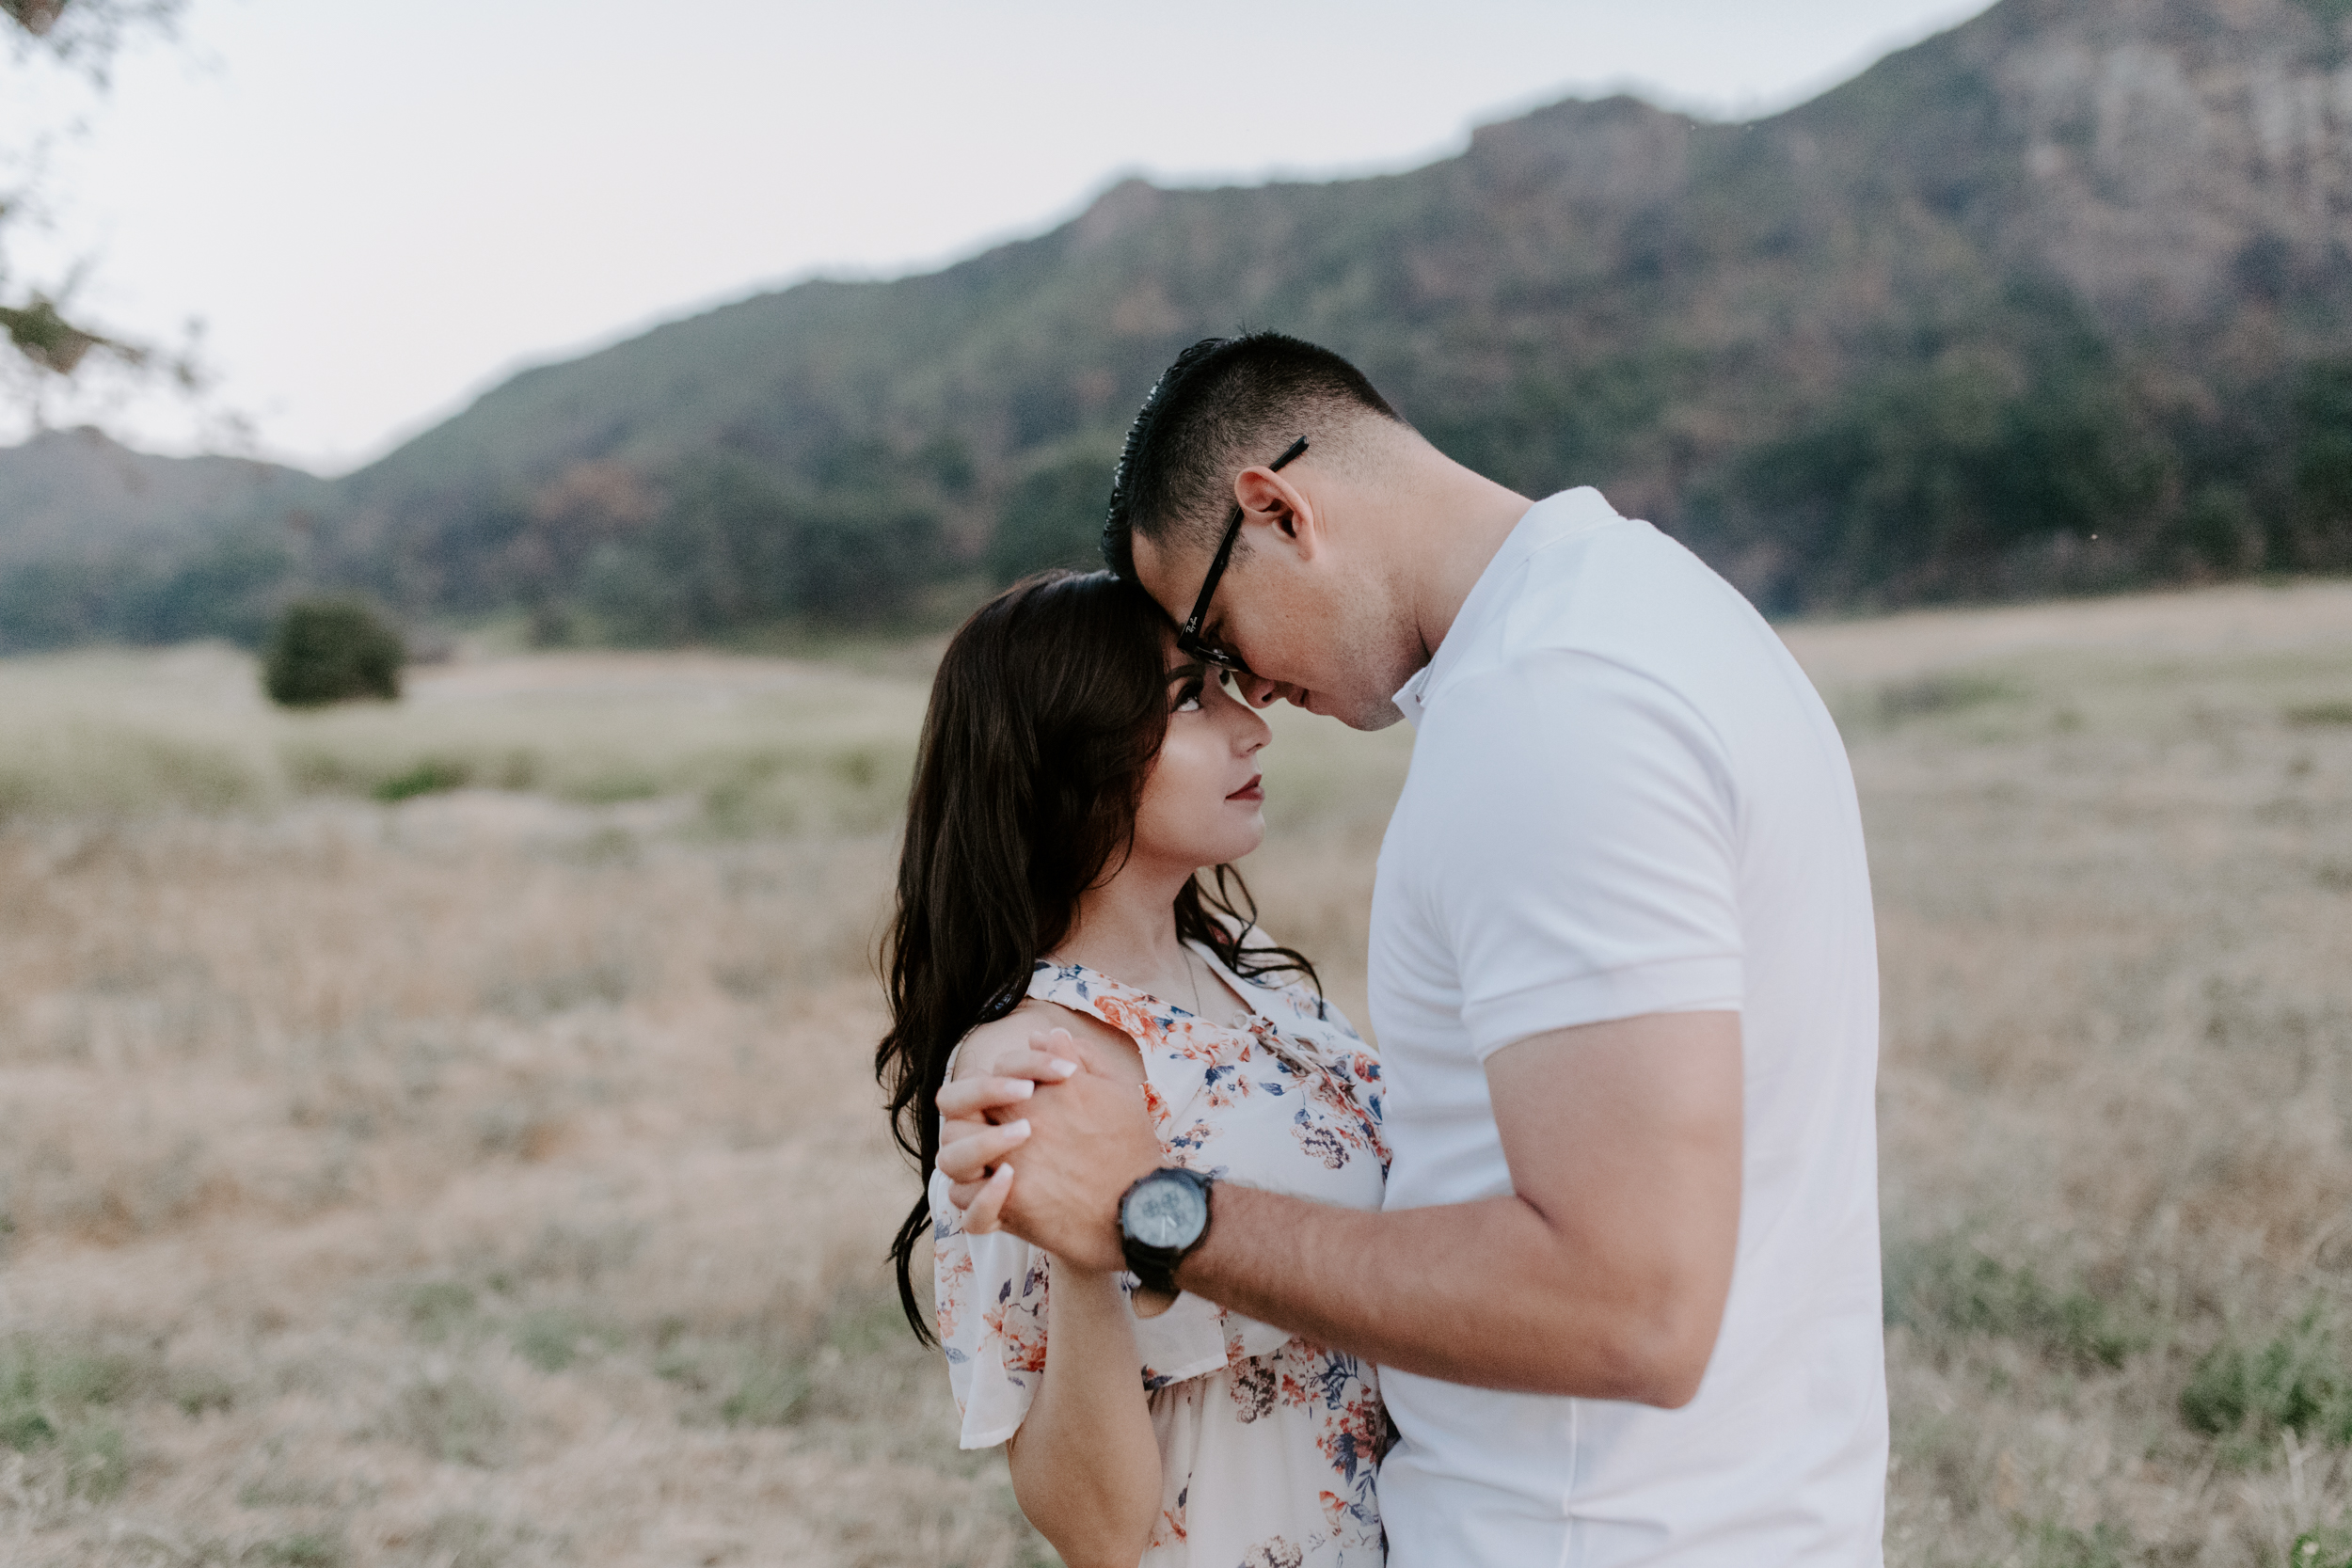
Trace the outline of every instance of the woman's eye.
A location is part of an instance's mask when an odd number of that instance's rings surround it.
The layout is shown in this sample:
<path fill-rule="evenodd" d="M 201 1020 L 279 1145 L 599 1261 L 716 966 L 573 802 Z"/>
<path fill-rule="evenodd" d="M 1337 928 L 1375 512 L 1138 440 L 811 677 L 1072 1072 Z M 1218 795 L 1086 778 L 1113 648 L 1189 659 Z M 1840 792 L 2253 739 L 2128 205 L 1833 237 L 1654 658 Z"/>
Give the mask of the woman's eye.
<path fill-rule="evenodd" d="M 1180 712 L 1200 711 L 1204 689 L 1200 682 L 1192 682 L 1180 690 L 1173 711 Z"/>

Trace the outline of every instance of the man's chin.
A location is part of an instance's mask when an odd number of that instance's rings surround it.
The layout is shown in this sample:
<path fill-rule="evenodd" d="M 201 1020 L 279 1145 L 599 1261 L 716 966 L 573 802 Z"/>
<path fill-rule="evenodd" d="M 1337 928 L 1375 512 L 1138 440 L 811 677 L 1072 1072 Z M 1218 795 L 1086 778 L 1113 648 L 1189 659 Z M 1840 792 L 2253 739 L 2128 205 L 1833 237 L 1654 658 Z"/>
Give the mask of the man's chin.
<path fill-rule="evenodd" d="M 1333 718 L 1353 729 L 1367 732 L 1382 730 L 1399 721 L 1405 716 L 1389 698 L 1340 699 L 1327 692 L 1292 688 L 1285 696 L 1293 705 L 1320 716 Z"/>

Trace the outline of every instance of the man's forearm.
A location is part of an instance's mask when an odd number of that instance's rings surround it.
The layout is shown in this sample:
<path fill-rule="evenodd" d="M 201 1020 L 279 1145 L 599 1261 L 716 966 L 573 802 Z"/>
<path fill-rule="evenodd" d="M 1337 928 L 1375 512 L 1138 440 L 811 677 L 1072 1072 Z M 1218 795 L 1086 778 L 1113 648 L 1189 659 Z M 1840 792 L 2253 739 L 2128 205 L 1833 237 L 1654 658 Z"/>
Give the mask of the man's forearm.
<path fill-rule="evenodd" d="M 1231 1308 L 1383 1365 L 1452 1382 L 1504 1389 L 1678 1404 L 1692 1395 L 1658 1371 L 1676 1331 L 1671 1305 L 1638 1288 L 1608 1290 L 1605 1269 L 1578 1267 L 1542 1214 L 1517 1197 L 1384 1212 L 1346 1210 L 1231 1184 L 1216 1189 L 1211 1232 L 1179 1272 L 1182 1286 Z"/>

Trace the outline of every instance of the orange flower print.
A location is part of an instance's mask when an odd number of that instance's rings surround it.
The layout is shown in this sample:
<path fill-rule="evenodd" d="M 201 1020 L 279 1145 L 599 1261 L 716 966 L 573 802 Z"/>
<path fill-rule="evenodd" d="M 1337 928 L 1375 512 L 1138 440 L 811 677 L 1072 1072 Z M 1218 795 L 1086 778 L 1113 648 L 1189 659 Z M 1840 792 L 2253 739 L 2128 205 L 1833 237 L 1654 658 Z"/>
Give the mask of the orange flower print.
<path fill-rule="evenodd" d="M 983 1314 L 982 1323 L 987 1334 L 1000 1341 L 999 1359 L 1008 1370 L 1040 1373 L 1045 1367 L 1048 1309 L 1048 1275 L 1042 1260 L 1030 1269 L 1016 1294 L 1009 1279 L 1000 1287 L 998 1298 Z"/>
<path fill-rule="evenodd" d="M 1159 1039 L 1165 1032 L 1161 1022 L 1143 1005 L 1126 998 L 1098 993 L 1093 1000 L 1093 1009 L 1103 1020 L 1140 1042 Z"/>
<path fill-rule="evenodd" d="M 1147 1544 L 1147 1551 L 1187 1539 L 1185 1518 L 1189 1488 L 1180 1491 L 1172 1506 L 1164 1508 Z"/>
<path fill-rule="evenodd" d="M 937 1331 L 942 1344 L 953 1338 L 961 1316 L 961 1306 L 974 1274 L 974 1262 L 968 1247 L 960 1247 L 950 1256 L 945 1253 L 939 1254 L 939 1264 L 935 1271 L 935 1317 Z"/>

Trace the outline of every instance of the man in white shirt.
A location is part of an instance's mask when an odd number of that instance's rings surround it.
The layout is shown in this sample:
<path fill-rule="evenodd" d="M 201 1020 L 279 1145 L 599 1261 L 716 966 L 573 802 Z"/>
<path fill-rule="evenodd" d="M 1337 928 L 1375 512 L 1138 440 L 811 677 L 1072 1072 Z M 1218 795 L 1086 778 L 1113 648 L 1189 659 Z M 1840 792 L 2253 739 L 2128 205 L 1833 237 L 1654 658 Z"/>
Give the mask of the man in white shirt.
<path fill-rule="evenodd" d="M 1854 791 L 1838 735 L 1811 686 L 1762 618 L 1688 550 L 1582 489 L 1533 503 L 1438 453 L 1337 355 L 1271 333 L 1199 343 L 1169 369 L 1136 420 L 1117 481 L 1105 552 L 1170 614 L 1189 653 L 1230 669 L 1253 702 L 1279 697 L 1366 729 L 1408 717 L 1419 728 L 1411 768 L 1379 856 L 1369 981 L 1393 1164 L 1383 1211 L 1359 1214 L 1229 1185 L 1214 1186 L 1202 1227 L 1171 1249 L 1181 1288 L 1375 1360 L 1400 1436 L 1379 1487 L 1394 1568 L 1879 1563 L 1886 1449 L 1875 1156 L 1876 968 L 1868 884 Z M 1030 1092 L 1003 1078 L 964 1080 L 941 1094 L 952 1123 L 939 1163 L 975 1215 L 1097 1268 L 1135 1257 L 1120 1199 L 1165 1160 L 1139 1114 L 1108 1082 L 1086 1073 Z"/>

